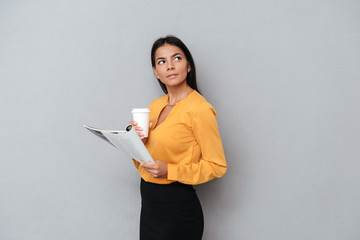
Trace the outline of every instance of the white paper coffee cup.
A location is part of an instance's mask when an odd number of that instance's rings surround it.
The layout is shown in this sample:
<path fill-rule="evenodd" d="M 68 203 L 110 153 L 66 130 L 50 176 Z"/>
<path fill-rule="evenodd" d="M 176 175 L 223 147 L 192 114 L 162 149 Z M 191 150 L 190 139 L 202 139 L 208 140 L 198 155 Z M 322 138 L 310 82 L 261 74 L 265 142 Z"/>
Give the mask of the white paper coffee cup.
<path fill-rule="evenodd" d="M 141 131 L 144 135 L 144 137 L 148 137 L 149 123 L 150 110 L 147 108 L 134 108 L 133 110 L 132 108 L 133 121 L 135 121 L 139 124 L 137 125 L 143 129 L 143 131 Z"/>

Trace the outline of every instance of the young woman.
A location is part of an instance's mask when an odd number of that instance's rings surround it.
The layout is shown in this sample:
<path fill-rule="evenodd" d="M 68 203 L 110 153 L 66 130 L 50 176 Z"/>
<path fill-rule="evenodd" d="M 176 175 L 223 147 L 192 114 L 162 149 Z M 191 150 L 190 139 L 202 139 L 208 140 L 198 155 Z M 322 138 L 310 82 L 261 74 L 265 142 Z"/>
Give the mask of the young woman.
<path fill-rule="evenodd" d="M 198 240 L 202 238 L 204 224 L 202 209 L 193 185 L 204 183 L 216 178 L 222 177 L 225 173 L 227 168 L 224 153 L 216 119 L 216 113 L 214 109 L 197 90 L 195 65 L 190 52 L 181 40 L 170 35 L 154 42 L 151 52 L 151 60 L 154 73 L 159 82 L 162 89 L 166 95 L 153 101 L 150 105 L 150 125 L 148 138 L 143 138 L 142 130 L 135 122 L 131 122 L 142 139 L 155 162 L 151 164 L 134 162 L 139 171 L 141 178 L 141 190 L 142 204 L 140 226 L 140 240 Z"/>

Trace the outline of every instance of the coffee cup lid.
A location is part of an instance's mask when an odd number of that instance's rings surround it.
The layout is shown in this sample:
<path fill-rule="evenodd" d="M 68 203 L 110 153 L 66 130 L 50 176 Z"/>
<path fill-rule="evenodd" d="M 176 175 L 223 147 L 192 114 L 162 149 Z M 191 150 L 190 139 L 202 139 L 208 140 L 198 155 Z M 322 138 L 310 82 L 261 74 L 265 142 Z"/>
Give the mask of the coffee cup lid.
<path fill-rule="evenodd" d="M 134 108 L 133 110 L 132 108 L 132 113 L 149 112 L 150 112 L 150 109 L 148 108 Z"/>

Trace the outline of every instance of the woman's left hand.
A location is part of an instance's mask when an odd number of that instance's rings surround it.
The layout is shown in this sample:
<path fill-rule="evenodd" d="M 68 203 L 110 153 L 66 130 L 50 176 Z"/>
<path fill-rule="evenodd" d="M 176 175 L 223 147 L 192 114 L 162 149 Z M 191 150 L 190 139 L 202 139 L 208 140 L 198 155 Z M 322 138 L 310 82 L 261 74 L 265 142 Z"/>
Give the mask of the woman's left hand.
<path fill-rule="evenodd" d="M 141 163 L 141 167 L 143 168 L 153 176 L 151 177 L 158 178 L 167 178 L 168 168 L 167 163 L 157 160 L 156 159 L 154 163 Z"/>

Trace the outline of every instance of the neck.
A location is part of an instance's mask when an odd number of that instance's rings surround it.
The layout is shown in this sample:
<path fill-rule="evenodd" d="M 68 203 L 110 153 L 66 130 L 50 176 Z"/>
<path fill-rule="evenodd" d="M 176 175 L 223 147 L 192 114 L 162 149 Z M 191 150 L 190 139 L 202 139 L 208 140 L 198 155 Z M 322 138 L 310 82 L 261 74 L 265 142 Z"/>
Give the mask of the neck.
<path fill-rule="evenodd" d="M 186 85 L 175 87 L 167 87 L 168 93 L 168 105 L 171 106 L 175 105 L 178 102 L 182 100 L 188 96 L 193 90 L 191 87 L 186 84 Z"/>

